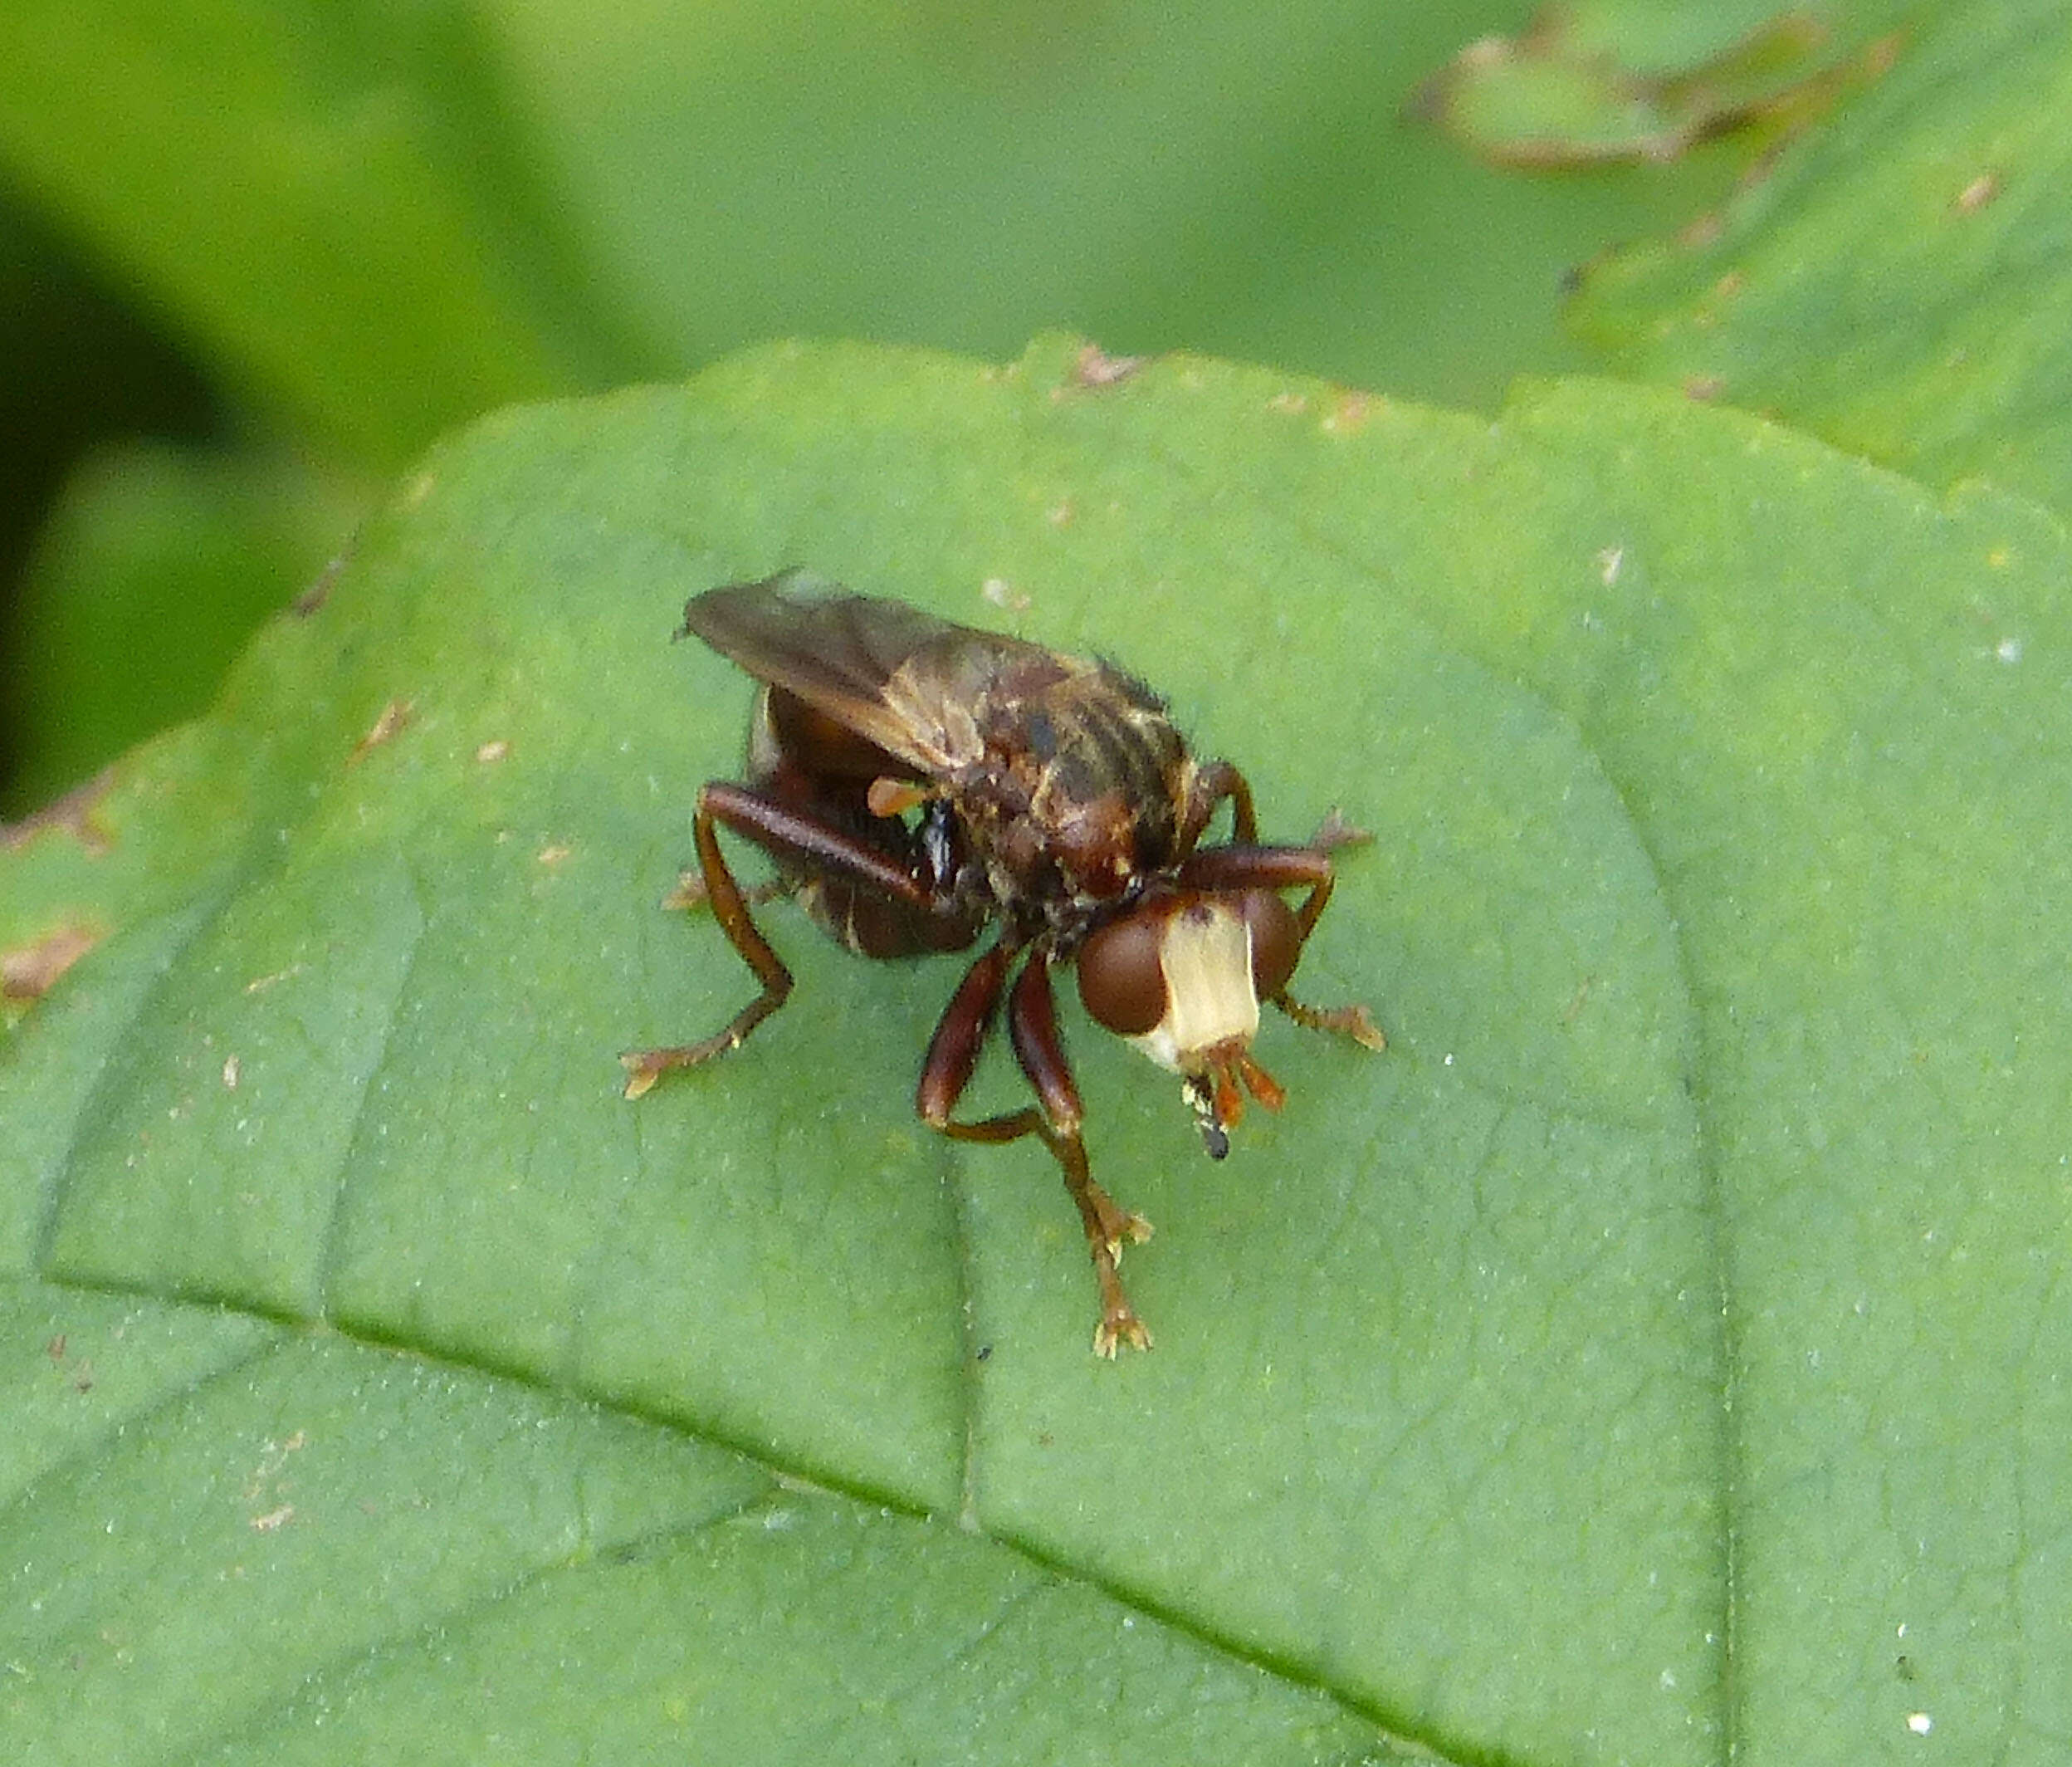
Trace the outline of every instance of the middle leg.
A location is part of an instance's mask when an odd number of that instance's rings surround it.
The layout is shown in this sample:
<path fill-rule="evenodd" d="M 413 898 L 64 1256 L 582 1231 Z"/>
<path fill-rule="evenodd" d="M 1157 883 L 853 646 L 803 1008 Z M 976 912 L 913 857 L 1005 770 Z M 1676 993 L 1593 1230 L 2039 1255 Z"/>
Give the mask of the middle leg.
<path fill-rule="evenodd" d="M 924 1065 L 916 1103 L 921 1118 L 950 1138 L 981 1143 L 1004 1143 L 1032 1135 L 1042 1140 L 1057 1161 L 1083 1222 L 1102 1309 L 1093 1339 L 1096 1353 L 1112 1358 L 1123 1344 L 1148 1350 L 1151 1337 L 1129 1304 L 1117 1270 L 1123 1246 L 1148 1239 L 1151 1228 L 1142 1218 L 1120 1207 L 1092 1178 L 1080 1129 L 1083 1112 L 1057 1031 L 1046 952 L 1032 956 L 1014 986 L 1009 1008 L 1009 1030 L 1020 1065 L 1038 1094 L 1040 1104 L 972 1122 L 955 1121 L 951 1114 L 971 1076 L 998 1007 L 1016 950 L 1003 942 L 974 964 L 941 1017 Z"/>

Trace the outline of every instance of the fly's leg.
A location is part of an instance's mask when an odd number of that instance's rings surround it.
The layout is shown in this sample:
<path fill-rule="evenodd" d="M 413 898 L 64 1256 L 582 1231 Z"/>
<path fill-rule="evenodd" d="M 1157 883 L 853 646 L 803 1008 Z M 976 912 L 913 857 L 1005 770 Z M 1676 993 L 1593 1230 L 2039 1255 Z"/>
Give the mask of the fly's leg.
<path fill-rule="evenodd" d="M 701 873 L 687 870 L 681 872 L 677 886 L 663 898 L 661 906 L 667 910 L 692 912 L 711 907 L 711 895 Z M 763 906 L 791 893 L 794 886 L 787 879 L 776 877 L 740 890 L 743 902 L 750 907 Z"/>
<path fill-rule="evenodd" d="M 1234 840 L 1238 845 L 1250 846 L 1258 842 L 1256 814 L 1251 790 L 1242 773 L 1231 762 L 1218 760 L 1203 765 L 1195 774 L 1184 821 L 1196 836 L 1205 829 L 1217 805 L 1226 797 L 1232 801 Z"/>
<path fill-rule="evenodd" d="M 1039 950 L 1028 962 L 1016 981 L 1009 1006 L 1009 1030 L 1019 1063 L 1038 1096 L 1046 1143 L 1061 1166 L 1068 1188 L 1082 1216 L 1102 1300 L 1102 1316 L 1093 1337 L 1096 1353 L 1112 1358 L 1123 1342 L 1141 1350 L 1151 1348 L 1151 1335 L 1128 1302 L 1117 1269 L 1125 1242 L 1140 1243 L 1150 1236 L 1151 1226 L 1142 1217 L 1121 1208 L 1092 1177 L 1080 1131 L 1084 1111 L 1058 1032 L 1048 951 Z"/>
<path fill-rule="evenodd" d="M 761 992 L 718 1032 L 692 1044 L 623 1053 L 619 1060 L 628 1073 L 625 1097 L 642 1097 L 666 1073 L 695 1066 L 740 1045 L 754 1030 L 786 1001 L 793 986 L 792 975 L 762 935 L 718 845 L 717 828 L 721 823 L 768 849 L 793 853 L 858 879 L 885 893 L 925 909 L 933 909 L 935 898 L 894 860 L 843 831 L 745 788 L 715 781 L 700 789 L 692 826 L 706 898 L 730 942 L 761 984 Z"/>
<path fill-rule="evenodd" d="M 1386 1050 L 1386 1038 L 1364 1004 L 1320 1008 L 1297 1001 L 1284 986 L 1271 998 L 1271 1003 L 1296 1023 L 1309 1029 L 1329 1031 L 1348 1037 L 1362 1046 L 1378 1053 Z M 1335 870 L 1326 859 L 1324 872 L 1297 911 L 1297 928 L 1305 945 L 1335 886 Z"/>
<path fill-rule="evenodd" d="M 755 1028 L 786 1001 L 794 978 L 755 926 L 743 894 L 718 846 L 715 815 L 708 802 L 711 787 L 701 790 L 694 820 L 694 835 L 706 898 L 730 942 L 762 984 L 762 991 L 718 1032 L 691 1044 L 626 1052 L 620 1059 L 628 1074 L 623 1094 L 630 1099 L 643 1096 L 665 1073 L 692 1067 L 738 1046 Z"/>
<path fill-rule="evenodd" d="M 1371 844 L 1374 838 L 1371 832 L 1349 823 L 1334 806 L 1327 814 L 1306 844 L 1312 850 L 1328 854 L 1343 849 Z"/>
<path fill-rule="evenodd" d="M 1305 946 L 1335 888 L 1335 869 L 1328 849 L 1320 844 L 1301 847 L 1231 846 L 1200 850 L 1183 861 L 1177 875 L 1181 888 L 1217 890 L 1307 888 L 1308 893 L 1296 911 L 1298 935 Z M 1299 1025 L 1346 1035 L 1364 1047 L 1380 1052 L 1386 1047 L 1385 1038 L 1365 1006 L 1316 1008 L 1295 999 L 1285 987 L 1270 997 L 1272 1004 Z M 1317 839 L 1340 845 L 1351 844 L 1361 837 L 1327 820 Z"/>
<path fill-rule="evenodd" d="M 1080 1128 L 1083 1111 L 1057 1031 L 1047 953 L 1033 956 L 1015 983 L 1009 1010 L 1009 1030 L 1019 1061 L 1041 1103 L 974 1122 L 956 1122 L 950 1114 L 970 1080 L 1000 1001 L 1016 950 L 1003 942 L 974 964 L 943 1015 L 930 1045 L 916 1102 L 922 1120 L 951 1139 L 999 1144 L 1033 1135 L 1041 1139 L 1058 1163 L 1087 1235 L 1102 1306 L 1092 1345 L 1097 1353 L 1112 1359 L 1122 1344 L 1148 1350 L 1151 1337 L 1128 1301 L 1117 1270 L 1123 1246 L 1148 1239 L 1151 1230 L 1143 1218 L 1121 1208 L 1092 1177 Z"/>
<path fill-rule="evenodd" d="M 1010 1142 L 1033 1134 L 1042 1139 L 1058 1163 L 1069 1192 L 1081 1213 L 1095 1275 L 1102 1313 L 1092 1339 L 1095 1353 L 1112 1360 L 1122 1345 L 1149 1350 L 1153 1339 L 1128 1300 L 1118 1270 L 1123 1246 L 1146 1241 L 1153 1230 L 1141 1216 L 1122 1209 L 1092 1177 L 1082 1140 L 1077 1130 L 1061 1132 L 1048 1123 L 1039 1109 L 1034 1106 L 972 1123 L 947 1121 L 932 1125 L 952 1139 L 991 1143 Z"/>
<path fill-rule="evenodd" d="M 1272 998 L 1271 1003 L 1294 1022 L 1307 1028 L 1332 1032 L 1348 1037 L 1362 1046 L 1379 1054 L 1386 1050 L 1388 1040 L 1366 1006 L 1356 1004 L 1324 1008 L 1312 1006 L 1291 996 L 1285 989 Z"/>

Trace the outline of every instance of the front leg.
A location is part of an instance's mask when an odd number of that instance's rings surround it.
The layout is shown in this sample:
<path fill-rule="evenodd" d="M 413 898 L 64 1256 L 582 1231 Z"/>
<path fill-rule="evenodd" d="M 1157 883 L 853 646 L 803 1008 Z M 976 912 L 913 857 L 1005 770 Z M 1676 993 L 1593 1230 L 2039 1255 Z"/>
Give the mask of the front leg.
<path fill-rule="evenodd" d="M 1218 805 L 1226 798 L 1232 801 L 1234 841 L 1248 846 L 1257 843 L 1256 813 L 1249 786 L 1239 769 L 1226 761 L 1217 760 L 1202 765 L 1194 776 L 1182 823 L 1186 835 L 1183 845 L 1191 844 L 1206 829 Z"/>
<path fill-rule="evenodd" d="M 1364 1003 L 1319 1008 L 1295 999 L 1284 986 L 1270 998 L 1272 1003 L 1294 1022 L 1309 1029 L 1326 1030 L 1348 1037 L 1362 1046 L 1377 1053 L 1386 1051 L 1386 1038 Z M 1305 945 L 1332 893 L 1335 882 L 1335 869 L 1326 858 L 1324 874 L 1297 911 L 1298 928 Z"/>
<path fill-rule="evenodd" d="M 1176 874 L 1180 888 L 1219 893 L 1263 888 L 1278 891 L 1305 888 L 1308 893 L 1296 912 L 1298 937 L 1305 946 L 1335 888 L 1335 867 L 1326 844 L 1304 846 L 1231 845 L 1200 850 L 1184 861 Z M 1284 986 L 1269 998 L 1273 1005 L 1300 1025 L 1341 1034 L 1377 1053 L 1386 1049 L 1386 1038 L 1363 1004 L 1318 1009 L 1298 1001 Z M 1347 845 L 1366 838 L 1328 820 L 1317 838 L 1318 842 Z"/>
<path fill-rule="evenodd" d="M 1143 1218 L 1122 1209 L 1092 1178 L 1079 1128 L 1083 1112 L 1058 1035 L 1046 953 L 1033 956 L 1015 984 L 1009 1007 L 1009 1028 L 1017 1057 L 1042 1103 L 975 1122 L 957 1122 L 951 1114 L 973 1073 L 998 1007 L 1016 950 L 1004 941 L 975 963 L 946 1010 L 930 1045 L 916 1102 L 922 1120 L 951 1139 L 1001 1144 L 1033 1134 L 1042 1139 L 1057 1161 L 1082 1220 L 1100 1295 L 1102 1314 L 1094 1335 L 1095 1353 L 1112 1359 L 1123 1343 L 1143 1350 L 1151 1348 L 1151 1335 L 1130 1305 L 1117 1269 L 1123 1245 L 1147 1239 L 1151 1230 Z"/>

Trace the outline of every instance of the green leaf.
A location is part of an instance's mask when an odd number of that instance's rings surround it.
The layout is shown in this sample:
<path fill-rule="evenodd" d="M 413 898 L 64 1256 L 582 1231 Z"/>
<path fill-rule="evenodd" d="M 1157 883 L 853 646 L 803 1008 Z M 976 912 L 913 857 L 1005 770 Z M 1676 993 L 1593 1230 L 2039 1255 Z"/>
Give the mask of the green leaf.
<path fill-rule="evenodd" d="M 1493 407 L 1521 364 L 1547 372 L 1586 362 L 1549 298 L 1571 267 L 1613 241 L 1659 232 L 1725 188 L 1723 164 L 1535 185 L 1496 177 L 1400 114 L 1417 84 L 1490 22 L 1487 6 L 1349 7 L 1341 0 L 1205 0 L 1180 17 L 1157 0 L 1061 8 L 1047 0 L 859 9 L 843 0 L 763 0 L 755 6 L 604 7 L 560 0 L 21 0 L 0 10 L 0 171 L 209 364 L 213 379 L 334 455 L 393 464 L 437 430 L 503 401 L 702 365 L 745 343 L 789 334 L 861 335 L 999 353 L 1062 319 L 1129 349 L 1185 342 Z M 1642 47 L 1687 57 L 1719 42 L 1713 7 L 1645 25 Z M 1762 0 L 1733 0 L 1728 40 L 1760 20 Z"/>
<path fill-rule="evenodd" d="M 2072 15 L 2050 0 L 1975 0 L 1928 12 L 1889 73 L 1737 197 L 1716 224 L 1688 228 L 1676 242 L 1614 257 L 1591 271 L 1574 312 L 1577 326 L 1626 370 L 1679 381 L 1703 395 L 1782 414 L 1845 448 L 1941 482 L 1983 473 L 2065 509 L 2072 507 L 2072 411 L 2063 390 L 2072 362 Z"/>
<path fill-rule="evenodd" d="M 46 1759 L 105 1759 L 110 1734 L 155 1739 L 156 1758 L 711 1758 L 1349 1760 L 1420 1745 L 1462 1760 L 1836 1763 L 1918 1756 L 1922 1723 L 1964 1755 L 2044 1760 L 2066 1716 L 2067 1345 L 2052 1321 L 2065 1237 L 2068 729 L 2063 535 L 2034 509 L 1981 493 L 1953 503 L 1754 421 L 1615 386 L 1542 389 L 1492 425 L 1200 360 L 1113 369 L 1053 340 L 1010 369 L 847 346 L 769 350 L 677 388 L 504 413 L 436 452 L 374 522 L 321 604 L 266 631 L 208 720 L 161 739 L 0 856 L 0 952 L 94 942 L 59 977 L 36 969 L 0 1065 L 0 1256 L 15 1288 L 7 1378 L 27 1398 L 4 1510 L 0 1709 Z M 740 1052 L 628 1104 L 615 1054 L 716 1026 L 753 985 L 709 919 L 664 912 L 697 783 L 735 766 L 749 684 L 709 653 L 665 641 L 687 593 L 792 564 L 1142 670 L 1200 742 L 1247 769 L 1269 835 L 1301 838 L 1334 805 L 1368 830 L 1303 963 L 1306 996 L 1370 1001 L 1392 1040 L 1385 1056 L 1274 1023 L 1259 1052 L 1291 1095 L 1210 1164 L 1169 1079 L 1068 1011 L 1097 1175 L 1160 1227 L 1126 1271 L 1159 1347 L 1111 1367 L 1088 1354 L 1093 1297 L 1078 1223 L 1043 1150 L 942 1143 L 910 1115 L 916 1061 L 958 965 L 859 962 L 781 905 L 764 911 L 799 993 Z M 975 1105 L 1024 1095 L 996 1051 Z"/>
<path fill-rule="evenodd" d="M 490 55 L 465 7 L 280 0 L 17 0 L 0 12 L 0 148 L 15 175 L 150 290 L 247 392 L 276 400 L 359 459 L 392 467 L 442 429 L 494 404 L 607 379 L 631 357 L 580 272 L 555 193 L 517 145 L 496 98 Z"/>
<path fill-rule="evenodd" d="M 1826 46 L 1826 30 L 1806 12 L 1758 13 L 1739 22 L 1718 13 L 1598 5 L 1582 12 L 1546 12 L 1518 38 L 1483 37 L 1467 46 L 1420 94 L 1420 107 L 1473 152 L 1495 164 L 1531 168 L 1561 168 L 1670 160 L 1730 132 L 1767 136 L 1801 125 L 1832 98 L 1837 71 L 1815 58 Z"/>
<path fill-rule="evenodd" d="M 314 577 L 354 509 L 372 500 L 365 487 L 320 477 L 282 457 L 208 454 L 163 444 L 127 443 L 96 449 L 74 473 L 42 532 L 19 589 L 14 624 L 22 652 L 35 662 L 22 680 L 12 721 L 22 751 L 7 796 L 24 806 L 44 802 L 164 723 L 199 714 L 251 631 Z"/>
<path fill-rule="evenodd" d="M 1161 0 L 857 7 L 844 0 L 761 0 L 755 5 L 598 8 L 575 0 L 523 0 L 494 12 L 523 108 L 563 174 L 612 285 L 677 362 L 696 365 L 773 335 L 863 335 L 993 355 L 1014 352 L 1034 329 L 1069 322 L 1120 350 L 1176 346 L 1300 364 L 1314 373 L 1495 409 L 1521 364 L 1546 372 L 1581 367 L 1588 356 L 1556 324 L 1553 294 L 1572 267 L 1618 239 L 1649 237 L 1724 192 L 1731 170 L 1707 165 L 1534 184 L 1495 175 L 1402 114 L 1420 82 L 1491 21 L 1475 0 L 1410 6 L 1349 6 L 1341 0 L 1197 0 L 1180 13 Z"/>

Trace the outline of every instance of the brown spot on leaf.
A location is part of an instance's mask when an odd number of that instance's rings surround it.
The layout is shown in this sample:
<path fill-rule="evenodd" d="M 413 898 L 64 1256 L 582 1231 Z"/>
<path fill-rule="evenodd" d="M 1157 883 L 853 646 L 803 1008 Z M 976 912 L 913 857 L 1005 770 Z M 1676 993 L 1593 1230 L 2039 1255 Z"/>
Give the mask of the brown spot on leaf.
<path fill-rule="evenodd" d="M 478 763 L 489 765 L 501 761 L 509 756 L 511 746 L 507 740 L 499 738 L 487 741 L 480 745 L 475 752 L 475 757 Z"/>
<path fill-rule="evenodd" d="M 1703 374 L 1688 376 L 1683 383 L 1684 395 L 1694 402 L 1704 403 L 1717 399 L 1725 390 L 1724 377 L 1716 374 Z"/>
<path fill-rule="evenodd" d="M 66 1334 L 60 1333 L 50 1339 L 46 1346 L 46 1353 L 51 1361 L 55 1373 L 67 1379 L 73 1390 L 81 1394 L 87 1393 L 95 1388 L 96 1378 L 95 1367 L 90 1357 L 70 1355 Z"/>
<path fill-rule="evenodd" d="M 100 942 L 103 932 L 81 923 L 65 924 L 32 942 L 0 952 L 0 998 L 15 1003 L 32 1002 L 44 995 L 72 965 Z"/>
<path fill-rule="evenodd" d="M 345 566 L 351 555 L 351 549 L 348 548 L 329 560 L 315 578 L 291 604 L 291 611 L 296 617 L 305 619 L 313 616 L 325 604 L 335 582 Z"/>
<path fill-rule="evenodd" d="M 1332 409 L 1322 418 L 1321 426 L 1326 432 L 1335 434 L 1351 434 L 1363 428 L 1372 413 L 1381 403 L 1375 395 L 1356 389 L 1343 389 L 1339 394 Z"/>
<path fill-rule="evenodd" d="M 374 723 L 355 745 L 349 758 L 349 765 L 357 765 L 374 749 L 388 742 L 408 726 L 414 713 L 414 702 L 408 700 L 393 700 L 384 707 Z"/>
<path fill-rule="evenodd" d="M 40 809 L 12 823 L 0 823 L 0 849 L 14 850 L 25 846 L 40 835 L 54 830 L 71 834 L 90 857 L 100 857 L 111 849 L 112 838 L 95 816 L 97 808 L 114 783 L 115 770 L 110 766 Z"/>
<path fill-rule="evenodd" d="M 1081 348 L 1074 361 L 1068 384 L 1054 390 L 1053 397 L 1061 397 L 1070 389 L 1099 389 L 1117 384 L 1133 376 L 1148 359 L 1141 355 L 1116 356 L 1108 355 L 1097 345 L 1090 343 Z"/>
<path fill-rule="evenodd" d="M 1972 179 L 1955 198 L 1954 207 L 1958 213 L 1967 216 L 1976 213 L 1991 203 L 2001 192 L 2001 184 L 1996 174 L 1986 173 Z"/>

